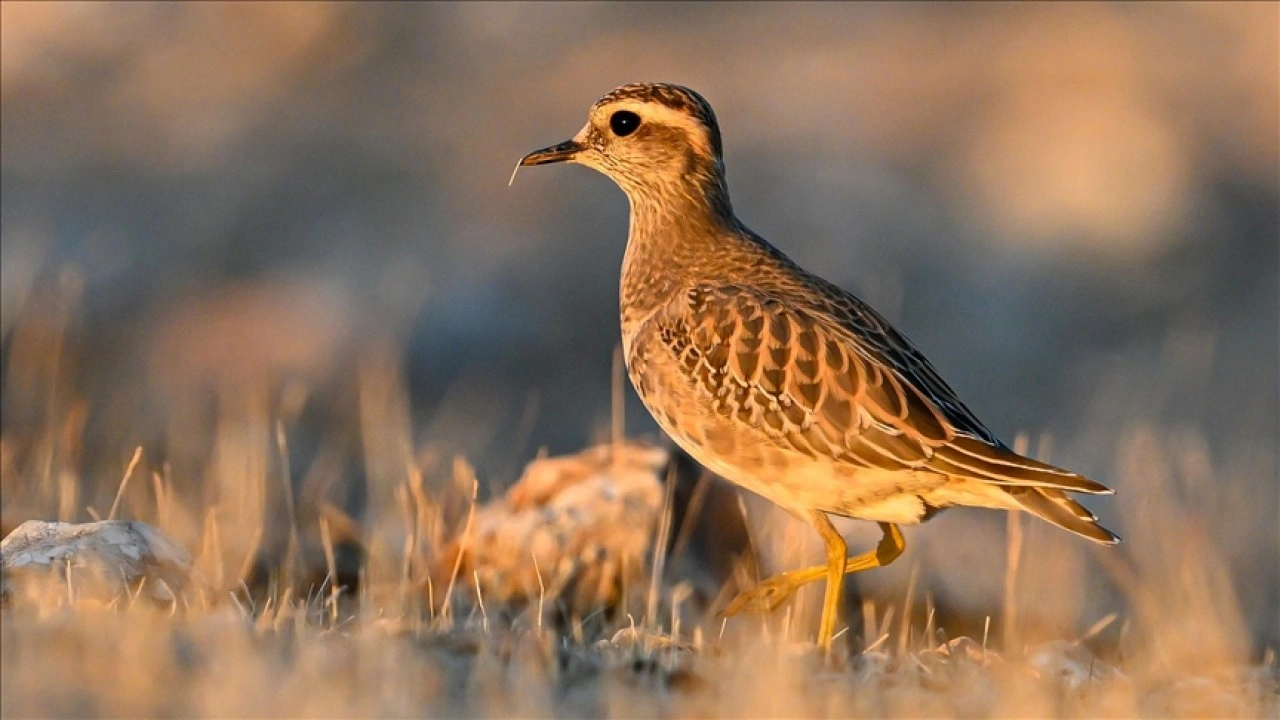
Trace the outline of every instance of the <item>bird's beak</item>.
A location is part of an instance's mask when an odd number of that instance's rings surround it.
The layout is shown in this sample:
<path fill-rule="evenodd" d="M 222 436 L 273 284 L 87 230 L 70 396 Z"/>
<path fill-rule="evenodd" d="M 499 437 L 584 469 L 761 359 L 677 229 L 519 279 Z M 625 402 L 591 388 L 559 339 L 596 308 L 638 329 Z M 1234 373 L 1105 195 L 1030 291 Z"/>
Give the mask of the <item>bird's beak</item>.
<path fill-rule="evenodd" d="M 581 152 L 585 149 L 585 145 L 575 140 L 570 140 L 530 153 L 521 159 L 519 166 L 528 166 L 571 161 Z"/>

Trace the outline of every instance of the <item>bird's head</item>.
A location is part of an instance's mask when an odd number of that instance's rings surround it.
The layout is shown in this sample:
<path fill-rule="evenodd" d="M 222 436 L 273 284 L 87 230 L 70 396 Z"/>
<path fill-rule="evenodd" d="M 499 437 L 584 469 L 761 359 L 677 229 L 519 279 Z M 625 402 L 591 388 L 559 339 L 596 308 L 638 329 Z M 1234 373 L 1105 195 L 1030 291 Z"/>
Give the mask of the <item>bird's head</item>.
<path fill-rule="evenodd" d="M 639 196 L 668 196 L 672 193 L 687 196 L 723 190 L 723 169 L 720 131 L 712 108 L 698 92 L 677 85 L 657 83 L 636 83 L 619 87 L 602 97 L 589 110 L 587 123 L 572 139 L 529 154 L 520 161 L 521 167 L 560 162 L 573 162 L 596 169 L 614 180 L 634 201 Z"/>

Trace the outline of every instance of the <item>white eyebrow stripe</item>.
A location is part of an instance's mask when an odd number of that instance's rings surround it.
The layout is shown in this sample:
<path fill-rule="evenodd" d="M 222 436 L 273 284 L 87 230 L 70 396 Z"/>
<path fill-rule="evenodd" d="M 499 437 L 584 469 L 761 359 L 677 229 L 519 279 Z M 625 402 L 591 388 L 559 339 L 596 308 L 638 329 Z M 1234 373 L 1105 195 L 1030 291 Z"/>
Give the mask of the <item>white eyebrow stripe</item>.
<path fill-rule="evenodd" d="M 621 110 L 628 110 L 640 116 L 643 122 L 651 122 L 685 130 L 691 142 L 697 145 L 702 154 L 711 157 L 713 153 L 705 126 L 697 119 L 685 113 L 668 107 L 659 103 L 628 99 L 608 103 L 595 109 L 603 119 L 602 125 L 608 127 L 607 117 Z"/>

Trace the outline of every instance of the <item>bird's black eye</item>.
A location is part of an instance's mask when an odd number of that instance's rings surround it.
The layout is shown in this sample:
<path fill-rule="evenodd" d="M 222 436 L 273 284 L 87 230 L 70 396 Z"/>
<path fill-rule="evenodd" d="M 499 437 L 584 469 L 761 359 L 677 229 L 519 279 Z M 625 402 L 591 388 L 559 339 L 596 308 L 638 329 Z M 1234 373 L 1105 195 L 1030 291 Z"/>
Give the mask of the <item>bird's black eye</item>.
<path fill-rule="evenodd" d="M 625 110 L 621 110 L 614 113 L 610 119 L 610 126 L 615 135 L 620 137 L 624 137 L 633 133 L 640 126 L 640 118 L 636 113 Z"/>

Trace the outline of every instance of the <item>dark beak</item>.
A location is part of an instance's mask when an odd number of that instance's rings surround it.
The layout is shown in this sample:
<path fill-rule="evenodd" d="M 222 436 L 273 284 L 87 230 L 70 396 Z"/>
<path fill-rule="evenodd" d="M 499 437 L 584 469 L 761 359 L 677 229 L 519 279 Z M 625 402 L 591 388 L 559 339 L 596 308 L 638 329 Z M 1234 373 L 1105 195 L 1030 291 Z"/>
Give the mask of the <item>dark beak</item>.
<path fill-rule="evenodd" d="M 573 140 L 569 140 L 564 142 L 530 153 L 520 160 L 519 166 L 533 166 L 537 165 L 570 161 L 579 153 L 584 150 L 585 146 Z"/>

